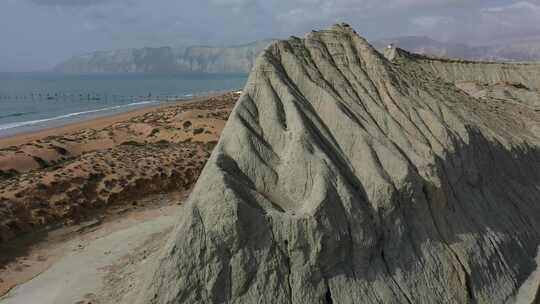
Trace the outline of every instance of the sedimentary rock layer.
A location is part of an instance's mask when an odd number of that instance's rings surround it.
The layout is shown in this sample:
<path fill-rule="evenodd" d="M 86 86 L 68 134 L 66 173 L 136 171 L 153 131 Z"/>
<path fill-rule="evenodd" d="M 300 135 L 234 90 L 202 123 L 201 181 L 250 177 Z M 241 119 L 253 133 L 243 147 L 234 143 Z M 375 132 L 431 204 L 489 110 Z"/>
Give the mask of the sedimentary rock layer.
<path fill-rule="evenodd" d="M 259 58 L 243 93 L 234 110 L 179 219 L 178 225 L 148 283 L 142 302 L 149 303 L 512 303 L 523 284 L 537 268 L 535 259 L 540 241 L 540 114 L 533 106 L 508 101 L 474 97 L 450 82 L 440 80 L 438 64 L 428 73 L 423 65 L 407 59 L 392 61 L 382 56 L 346 25 L 337 25 L 327 30 L 312 32 L 303 39 L 293 38 L 272 44 Z M 505 79 L 521 83 L 529 79 Z"/>

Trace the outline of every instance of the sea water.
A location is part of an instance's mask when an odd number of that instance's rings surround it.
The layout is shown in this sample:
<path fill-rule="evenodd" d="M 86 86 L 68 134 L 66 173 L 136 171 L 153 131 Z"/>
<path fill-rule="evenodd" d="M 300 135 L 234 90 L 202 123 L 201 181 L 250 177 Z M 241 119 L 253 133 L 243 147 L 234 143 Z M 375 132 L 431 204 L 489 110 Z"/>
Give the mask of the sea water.
<path fill-rule="evenodd" d="M 150 105 L 174 101 L 221 92 L 242 89 L 247 79 L 247 74 L 213 74 L 191 73 L 160 74 L 146 73 L 84 74 L 34 73 L 0 73 L 0 137 L 38 129 L 59 126 L 72 122 L 128 111 Z"/>

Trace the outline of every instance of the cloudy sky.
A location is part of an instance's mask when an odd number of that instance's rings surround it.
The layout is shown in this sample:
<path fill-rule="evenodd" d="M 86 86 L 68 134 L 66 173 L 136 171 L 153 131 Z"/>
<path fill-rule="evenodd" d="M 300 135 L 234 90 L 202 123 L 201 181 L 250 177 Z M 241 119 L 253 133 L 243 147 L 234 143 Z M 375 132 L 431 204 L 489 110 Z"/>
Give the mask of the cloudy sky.
<path fill-rule="evenodd" d="M 96 50 L 166 45 L 179 46 L 199 44 L 222 45 L 243 43 L 259 39 L 299 35 L 312 29 L 320 29 L 337 22 L 347 22 L 368 39 L 375 39 L 407 35 L 426 35 L 439 40 L 465 42 L 472 44 L 508 43 L 515 40 L 540 39 L 540 0 L 513 1 L 509 0 L 0 0 L 0 71 L 24 71 L 45 69 L 70 56 Z"/>

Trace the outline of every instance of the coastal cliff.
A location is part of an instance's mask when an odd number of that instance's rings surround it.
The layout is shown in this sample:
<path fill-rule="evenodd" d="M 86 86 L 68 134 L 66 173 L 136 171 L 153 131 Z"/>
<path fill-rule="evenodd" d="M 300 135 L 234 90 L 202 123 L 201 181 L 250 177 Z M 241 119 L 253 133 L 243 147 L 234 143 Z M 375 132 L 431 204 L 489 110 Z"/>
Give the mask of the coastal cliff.
<path fill-rule="evenodd" d="M 272 40 L 263 40 L 244 45 L 228 47 L 194 46 L 184 50 L 168 47 L 117 50 L 96 52 L 74 57 L 58 65 L 53 69 L 57 72 L 76 73 L 122 72 L 172 72 L 235 73 L 248 73 L 251 69 L 256 58 L 264 48 L 270 44 Z"/>

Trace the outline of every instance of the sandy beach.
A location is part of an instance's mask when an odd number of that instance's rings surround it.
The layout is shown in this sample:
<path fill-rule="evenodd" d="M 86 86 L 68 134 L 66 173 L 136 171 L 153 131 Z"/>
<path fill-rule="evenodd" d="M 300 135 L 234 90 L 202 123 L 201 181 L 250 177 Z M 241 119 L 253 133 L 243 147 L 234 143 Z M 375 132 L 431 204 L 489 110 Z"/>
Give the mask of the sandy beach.
<path fill-rule="evenodd" d="M 198 97 L 187 100 L 181 100 L 174 102 L 163 103 L 156 105 L 150 105 L 140 108 L 110 115 L 105 115 L 101 117 L 90 119 L 86 119 L 76 122 L 68 123 L 62 126 L 41 129 L 39 130 L 24 132 L 14 135 L 0 136 L 0 149 L 1 149 L 11 146 L 15 146 L 51 136 L 56 136 L 88 128 L 97 129 L 122 121 L 128 120 L 146 113 L 160 110 L 168 107 L 185 104 L 201 102 L 207 100 L 212 97 L 216 97 L 221 95 L 208 95 L 210 96 Z"/>
<path fill-rule="evenodd" d="M 172 104 L 160 105 L 60 127 L 0 139 L 0 246 L 5 246 L 24 236 L 78 223 L 101 215 L 112 206 L 131 205 L 133 200 L 153 194 L 189 190 L 196 180 L 219 137 L 222 129 L 237 98 L 238 93 L 228 93 L 221 95 L 204 97 Z M 3 254 L 0 258 L 0 265 L 5 264 L 7 258 Z"/>
<path fill-rule="evenodd" d="M 227 93 L 146 108 L 58 127 L 0 139 L 0 296 L 10 293 L 0 299 L 0 303 L 30 303 L 39 298 L 42 303 L 111 303 L 124 296 L 136 283 L 134 274 L 147 259 L 140 259 L 133 254 L 144 252 L 141 256 L 155 257 L 174 221 L 174 217 L 189 193 L 219 137 L 222 129 L 238 97 L 238 93 Z M 65 283 L 81 287 L 66 292 Z M 118 276 L 132 278 L 132 281 L 118 280 Z M 67 271 L 76 265 L 80 268 L 77 272 Z M 124 245 L 118 248 L 118 243 L 126 240 Z M 125 293 L 116 292 L 120 287 Z M 127 282 L 132 285 L 123 286 Z"/>

